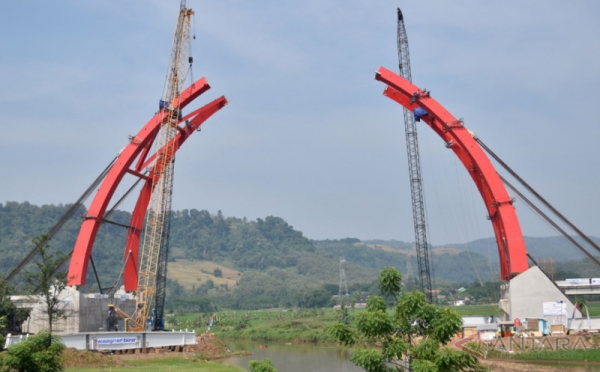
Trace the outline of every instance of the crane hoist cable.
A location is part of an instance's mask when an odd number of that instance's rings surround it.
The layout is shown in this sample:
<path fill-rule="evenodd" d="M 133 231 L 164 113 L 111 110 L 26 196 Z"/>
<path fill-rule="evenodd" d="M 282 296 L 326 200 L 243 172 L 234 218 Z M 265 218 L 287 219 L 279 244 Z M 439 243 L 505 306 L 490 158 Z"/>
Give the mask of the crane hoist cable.
<path fill-rule="evenodd" d="M 111 208 L 104 216 L 102 222 L 119 226 L 126 228 L 131 228 L 129 226 L 106 219 L 115 212 L 117 207 L 125 200 L 136 187 L 142 179 L 140 177 L 123 195 Z M 67 262 L 71 257 L 73 253 L 73 250 L 71 250 L 64 260 L 59 263 L 55 268 L 52 274 L 54 275 L 59 271 L 63 264 Z M 95 275 L 97 279 L 98 277 L 92 256 L 90 254 L 90 261 Z M 100 289 L 101 294 L 102 293 L 102 289 L 99 281 L 97 280 L 97 283 Z M 39 288 L 39 287 L 35 289 L 36 292 Z"/>
<path fill-rule="evenodd" d="M 484 150 L 491 156 L 507 171 L 522 185 L 550 210 L 561 220 L 571 228 L 583 239 L 600 253 L 600 246 L 599 246 L 561 213 L 526 182 L 496 154 L 479 138 L 475 135 L 475 139 Z"/>
<path fill-rule="evenodd" d="M 575 240 L 563 229 L 559 226 L 548 216 L 542 211 L 522 193 L 508 181 L 504 177 L 500 176 L 501 179 L 504 183 L 507 186 L 521 198 L 527 205 L 547 222 L 551 226 L 584 254 L 597 265 L 600 266 L 600 261 L 589 252 L 581 245 Z"/>
<path fill-rule="evenodd" d="M 83 193 L 76 202 L 72 204 L 69 208 L 50 230 L 45 234 L 45 238 L 32 248 L 16 267 L 11 271 L 5 279 L 7 281 L 12 280 L 23 268 L 23 267 L 33 259 L 37 253 L 40 246 L 48 243 L 52 238 L 63 226 L 84 203 L 93 191 L 95 190 L 105 177 L 112 167 L 117 159 L 116 156 L 109 164 Z"/>

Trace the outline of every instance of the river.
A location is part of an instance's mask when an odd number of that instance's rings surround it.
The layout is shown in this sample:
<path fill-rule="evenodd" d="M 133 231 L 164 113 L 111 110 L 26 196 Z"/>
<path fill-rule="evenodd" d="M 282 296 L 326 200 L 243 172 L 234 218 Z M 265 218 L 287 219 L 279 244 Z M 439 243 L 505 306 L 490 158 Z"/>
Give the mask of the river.
<path fill-rule="evenodd" d="M 351 349 L 343 346 L 328 344 L 313 344 L 309 343 L 301 344 L 269 343 L 267 349 L 261 349 L 259 342 L 243 341 L 230 341 L 226 343 L 232 352 L 239 351 L 249 351 L 254 355 L 244 356 L 237 356 L 226 359 L 223 364 L 240 367 L 248 370 L 248 361 L 253 360 L 259 360 L 269 357 L 278 371 L 287 372 L 365 372 L 350 362 Z M 600 366 L 593 365 L 583 366 L 577 366 L 561 365 L 559 369 L 571 372 L 600 372 Z M 506 372 L 515 370 L 507 366 L 507 368 L 494 368 L 494 372 Z M 545 364 L 535 364 L 541 367 Z"/>
<path fill-rule="evenodd" d="M 249 360 L 260 360 L 264 358 L 270 358 L 277 371 L 294 372 L 364 372 L 364 370 L 356 366 L 349 360 L 352 353 L 350 349 L 342 346 L 326 344 L 297 344 L 269 343 L 266 349 L 259 348 L 260 343 L 252 342 L 230 341 L 226 343 L 232 352 L 237 351 L 245 350 L 253 353 L 254 355 L 230 357 L 222 363 L 247 369 Z"/>

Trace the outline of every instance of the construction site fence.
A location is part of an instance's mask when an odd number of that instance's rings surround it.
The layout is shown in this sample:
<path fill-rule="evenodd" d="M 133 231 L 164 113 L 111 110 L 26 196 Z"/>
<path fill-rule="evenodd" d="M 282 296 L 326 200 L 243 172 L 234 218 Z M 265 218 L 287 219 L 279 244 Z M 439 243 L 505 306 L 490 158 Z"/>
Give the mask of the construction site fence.
<path fill-rule="evenodd" d="M 57 334 L 67 348 L 74 348 L 80 350 L 89 350 L 104 351 L 123 350 L 143 348 L 159 348 L 173 346 L 184 346 L 196 344 L 196 333 L 187 331 L 173 331 L 167 332 L 98 332 L 63 334 Z M 5 349 L 28 338 L 30 335 L 14 335 L 8 334 L 5 343 Z"/>

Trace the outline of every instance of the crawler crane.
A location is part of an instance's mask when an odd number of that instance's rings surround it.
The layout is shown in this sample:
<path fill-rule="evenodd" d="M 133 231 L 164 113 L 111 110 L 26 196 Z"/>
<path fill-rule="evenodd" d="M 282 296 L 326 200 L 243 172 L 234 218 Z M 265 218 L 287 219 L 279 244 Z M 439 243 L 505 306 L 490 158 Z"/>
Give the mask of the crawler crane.
<path fill-rule="evenodd" d="M 155 162 L 153 174 L 149 175 L 152 179 L 152 191 L 150 203 L 146 213 L 144 235 L 139 263 L 139 282 L 136 294 L 136 310 L 132 317 L 114 305 L 109 306 L 120 317 L 124 319 L 126 324 L 125 328 L 129 331 L 145 331 L 151 323 L 153 331 L 164 329 L 163 320 L 169 241 L 174 165 L 175 141 L 171 141 L 179 131 L 177 125 L 181 118 L 179 103 L 176 99 L 183 88 L 187 68 L 194 61 L 189 57 L 190 41 L 190 30 L 191 18 L 194 12 L 186 7 L 186 0 L 181 0 L 179 15 L 174 35 L 167 77 L 164 92 L 158 108 L 166 113 L 155 143 L 158 155 Z M 154 300 L 154 310 L 150 311 Z M 152 316 L 153 322 L 149 322 Z"/>
<path fill-rule="evenodd" d="M 428 303 L 434 302 L 432 288 L 429 259 L 426 225 L 426 221 L 421 172 L 420 157 L 418 143 L 417 128 L 414 117 L 411 111 L 404 109 L 405 129 L 411 193 L 415 236 L 415 241 L 418 264 L 419 277 L 421 290 L 426 295 Z M 400 76 L 412 83 L 408 40 L 403 15 L 399 7 L 397 10 L 398 17 L 397 41 Z"/>

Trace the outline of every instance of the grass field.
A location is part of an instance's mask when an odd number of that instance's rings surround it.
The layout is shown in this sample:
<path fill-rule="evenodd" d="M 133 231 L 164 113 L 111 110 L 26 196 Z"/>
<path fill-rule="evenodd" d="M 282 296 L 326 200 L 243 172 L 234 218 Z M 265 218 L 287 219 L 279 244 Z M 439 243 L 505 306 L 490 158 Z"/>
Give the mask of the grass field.
<path fill-rule="evenodd" d="M 451 308 L 456 311 L 462 316 L 481 316 L 500 315 L 500 310 L 498 304 L 487 304 L 485 305 L 451 306 Z"/>
<path fill-rule="evenodd" d="M 512 359 L 535 362 L 537 363 L 558 362 L 565 362 L 596 363 L 600 362 L 600 349 L 577 349 L 575 350 L 541 350 L 527 351 L 511 354 L 503 352 L 492 351 L 488 353 L 488 357 L 506 359 Z"/>
<path fill-rule="evenodd" d="M 194 286 L 198 287 L 209 279 L 213 281 L 216 286 L 226 283 L 231 291 L 236 286 L 236 282 L 240 277 L 240 273 L 237 271 L 210 261 L 194 261 L 183 259 L 178 259 L 173 262 L 169 262 L 168 269 L 168 277 L 179 282 L 183 287 L 189 290 Z M 213 270 L 218 267 L 222 272 L 223 278 L 218 278 L 213 275 Z"/>
<path fill-rule="evenodd" d="M 239 311 L 223 311 L 218 313 L 210 332 L 214 332 L 221 339 L 240 339 L 262 341 L 292 341 L 301 342 L 334 341 L 327 332 L 327 327 L 339 320 L 337 313 L 334 309 L 317 309 L 289 311 L 275 310 Z M 194 329 L 198 334 L 206 331 L 208 319 L 206 315 L 198 314 L 188 314 L 176 317 L 177 323 L 173 328 L 186 328 L 190 330 Z M 365 309 L 356 309 L 354 313 L 349 309 L 350 317 Z"/>
<path fill-rule="evenodd" d="M 210 331 L 215 333 L 220 339 L 239 339 L 260 341 L 309 342 L 329 342 L 333 340 L 327 332 L 327 327 L 340 320 L 340 312 L 330 308 L 325 309 L 285 310 L 277 309 L 249 311 L 234 311 L 230 310 L 218 312 L 214 324 Z M 190 313 L 190 314 L 176 316 L 176 324 L 167 326 L 177 329 L 192 329 L 199 333 L 206 332 L 208 321 L 208 314 Z M 451 307 L 463 316 L 474 315 L 499 315 L 498 305 L 480 305 Z M 350 319 L 365 309 L 357 309 L 353 312 L 349 309 Z"/>
<path fill-rule="evenodd" d="M 600 349 L 594 349 L 584 350 L 578 349 L 576 350 L 567 350 L 545 351 L 539 351 L 525 352 L 514 354 L 514 359 L 538 361 L 569 361 L 592 362 L 600 362 Z"/>
<path fill-rule="evenodd" d="M 277 309 L 249 311 L 221 311 L 217 313 L 216 321 L 211 329 L 218 337 L 228 339 L 240 339 L 260 341 L 283 341 L 288 342 L 295 341 L 300 342 L 333 341 L 326 330 L 330 325 L 339 320 L 339 312 L 330 308 L 324 309 L 286 310 Z M 206 332 L 209 314 L 192 313 L 185 315 L 176 316 L 176 324 L 167 324 L 173 328 L 194 330 L 198 333 Z M 451 308 L 456 311 L 462 316 L 488 316 L 501 314 L 497 304 L 489 304 L 485 305 L 453 306 Z M 590 316 L 600 316 L 600 303 L 590 303 Z M 353 312 L 348 310 L 351 318 L 363 309 L 357 309 Z"/>
<path fill-rule="evenodd" d="M 180 372 L 192 371 L 201 372 L 241 372 L 245 370 L 236 367 L 223 365 L 218 363 L 206 362 L 194 362 L 196 361 L 180 358 L 159 358 L 161 359 L 139 360 L 135 360 L 125 361 L 126 365 L 117 367 L 68 368 L 66 371 L 73 372 L 108 372 L 112 371 L 123 372 L 161 372 L 165 371 Z"/>
<path fill-rule="evenodd" d="M 600 302 L 591 302 L 587 303 L 589 309 L 589 313 L 590 317 L 595 316 L 600 316 Z M 585 310 L 583 315 L 586 316 L 585 312 Z"/>

